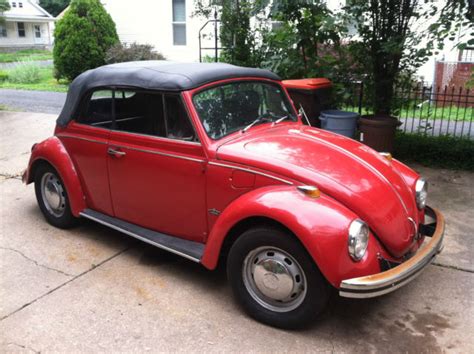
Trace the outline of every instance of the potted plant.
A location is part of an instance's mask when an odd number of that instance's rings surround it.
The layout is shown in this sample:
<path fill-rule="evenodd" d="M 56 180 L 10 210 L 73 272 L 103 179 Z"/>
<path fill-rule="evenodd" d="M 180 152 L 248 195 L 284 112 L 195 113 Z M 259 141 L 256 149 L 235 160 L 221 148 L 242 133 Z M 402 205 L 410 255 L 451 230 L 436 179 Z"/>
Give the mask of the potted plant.
<path fill-rule="evenodd" d="M 449 2 L 441 7 L 435 3 L 418 0 L 349 0 L 345 8 L 346 12 L 351 18 L 357 29 L 357 34 L 351 45 L 351 50 L 367 79 L 365 83 L 366 103 L 373 114 L 360 117 L 359 125 L 361 132 L 361 140 L 368 145 L 379 151 L 392 151 L 396 128 L 402 123 L 392 116 L 394 109 L 395 85 L 401 78 L 401 73 L 408 73 L 404 77 L 411 78 L 416 68 L 425 62 L 427 58 L 443 46 L 443 40 L 459 28 L 466 16 L 467 7 L 464 1 L 460 0 Z"/>

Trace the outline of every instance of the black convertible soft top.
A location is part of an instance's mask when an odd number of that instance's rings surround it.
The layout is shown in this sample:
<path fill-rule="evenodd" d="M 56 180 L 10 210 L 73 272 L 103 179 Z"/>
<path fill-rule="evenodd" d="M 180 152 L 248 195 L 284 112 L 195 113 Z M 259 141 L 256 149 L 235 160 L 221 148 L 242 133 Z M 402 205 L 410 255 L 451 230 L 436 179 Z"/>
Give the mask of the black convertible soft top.
<path fill-rule="evenodd" d="M 107 65 L 87 71 L 78 76 L 70 85 L 65 104 L 57 120 L 58 125 L 65 126 L 72 118 L 84 93 L 92 89 L 107 86 L 127 86 L 153 90 L 172 91 L 182 91 L 192 89 L 207 83 L 229 78 L 252 77 L 281 80 L 278 76 L 270 71 L 253 68 L 241 67 L 223 63 L 180 63 L 168 61 L 137 61 Z"/>

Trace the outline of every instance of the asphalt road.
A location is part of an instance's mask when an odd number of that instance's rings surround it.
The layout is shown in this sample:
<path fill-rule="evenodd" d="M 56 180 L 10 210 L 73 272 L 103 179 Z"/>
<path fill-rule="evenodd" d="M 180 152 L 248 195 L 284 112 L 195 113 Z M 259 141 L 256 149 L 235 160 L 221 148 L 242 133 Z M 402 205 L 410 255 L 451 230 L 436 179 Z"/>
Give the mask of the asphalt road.
<path fill-rule="evenodd" d="M 430 182 L 429 204 L 440 209 L 445 214 L 447 225 L 444 250 L 432 264 L 410 284 L 384 297 L 366 300 L 352 300 L 333 297 L 328 308 L 311 327 L 298 331 L 283 331 L 260 324 L 247 317 L 233 301 L 223 268 L 213 273 L 196 264 L 152 247 L 94 223 L 85 221 L 78 227 L 68 230 L 56 229 L 45 222 L 36 204 L 33 185 L 23 186 L 19 177 L 28 160 L 31 144 L 51 135 L 56 115 L 0 112 L 0 301 L 0 352 L 164 352 L 293 352 L 468 353 L 474 353 L 474 228 L 472 222 L 474 206 L 474 174 L 470 173 L 417 167 Z"/>
<path fill-rule="evenodd" d="M 0 89 L 0 105 L 6 106 L 8 110 L 31 112 L 59 114 L 64 104 L 66 97 L 66 93 L 41 91 L 20 90 L 6 89 Z"/>

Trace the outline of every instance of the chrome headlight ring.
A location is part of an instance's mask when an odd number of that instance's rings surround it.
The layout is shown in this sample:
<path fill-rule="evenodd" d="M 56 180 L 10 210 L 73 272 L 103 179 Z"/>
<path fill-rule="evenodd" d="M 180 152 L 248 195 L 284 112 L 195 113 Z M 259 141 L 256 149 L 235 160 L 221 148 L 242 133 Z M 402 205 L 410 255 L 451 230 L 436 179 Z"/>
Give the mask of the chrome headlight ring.
<path fill-rule="evenodd" d="M 354 219 L 351 223 L 349 227 L 348 236 L 348 251 L 352 259 L 356 261 L 360 261 L 365 254 L 367 249 L 369 237 L 369 228 L 366 223 L 359 219 Z"/>
<path fill-rule="evenodd" d="M 426 203 L 428 191 L 428 184 L 425 179 L 420 177 L 416 182 L 415 187 L 415 194 L 417 206 L 420 210 L 426 207 Z"/>

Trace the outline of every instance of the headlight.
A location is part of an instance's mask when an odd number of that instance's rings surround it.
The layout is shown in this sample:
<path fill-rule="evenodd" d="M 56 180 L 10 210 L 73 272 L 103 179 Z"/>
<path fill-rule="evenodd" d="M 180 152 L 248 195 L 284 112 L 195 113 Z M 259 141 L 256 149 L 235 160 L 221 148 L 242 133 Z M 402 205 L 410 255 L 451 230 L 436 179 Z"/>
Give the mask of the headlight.
<path fill-rule="evenodd" d="M 366 223 L 358 219 L 356 219 L 350 224 L 348 236 L 348 250 L 350 255 L 355 261 L 359 261 L 364 256 L 367 249 L 368 243 L 369 233 L 369 229 Z"/>
<path fill-rule="evenodd" d="M 425 208 L 426 204 L 428 189 L 428 185 L 426 181 L 422 178 L 419 178 L 416 183 L 415 187 L 416 195 L 416 200 L 417 206 L 420 210 L 421 209 Z"/>

